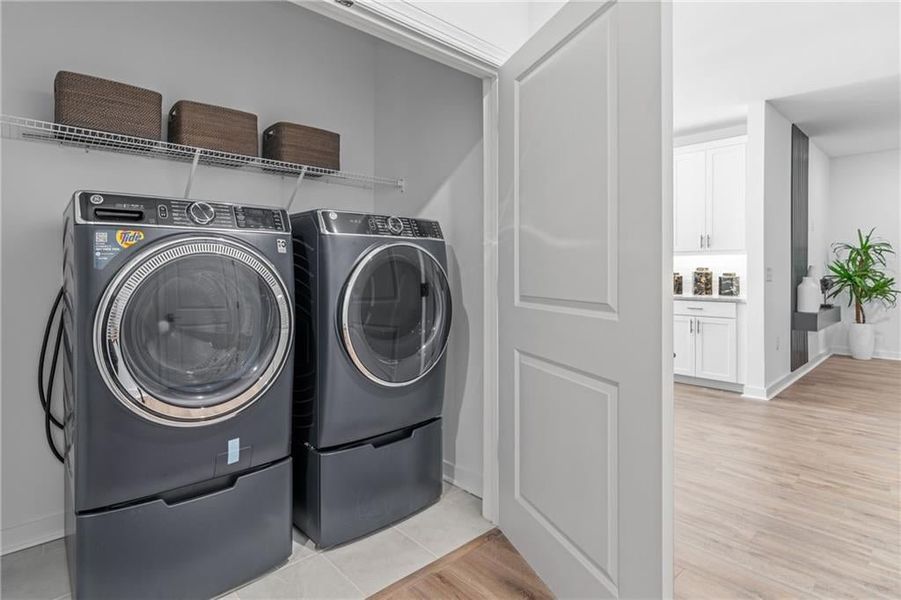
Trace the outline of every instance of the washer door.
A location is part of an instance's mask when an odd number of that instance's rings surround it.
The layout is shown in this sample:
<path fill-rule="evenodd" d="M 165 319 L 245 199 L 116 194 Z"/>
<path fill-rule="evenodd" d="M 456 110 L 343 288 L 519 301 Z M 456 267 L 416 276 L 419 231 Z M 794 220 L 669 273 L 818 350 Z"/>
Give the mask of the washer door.
<path fill-rule="evenodd" d="M 401 386 L 410 384 L 422 378 L 438 363 L 446 348 L 451 324 L 451 299 L 446 273 L 435 257 L 421 247 L 407 243 L 394 243 L 377 247 L 359 260 L 346 285 L 339 313 L 339 325 L 346 350 L 359 371 L 373 381 L 386 386 Z"/>
<path fill-rule="evenodd" d="M 269 262 L 247 245 L 228 239 L 190 237 L 152 246 L 140 253 L 119 272 L 102 297 L 95 321 L 95 357 L 108 386 L 125 406 L 147 419 L 170 425 L 202 425 L 227 419 L 256 401 L 282 370 L 292 339 L 292 317 L 285 285 Z"/>

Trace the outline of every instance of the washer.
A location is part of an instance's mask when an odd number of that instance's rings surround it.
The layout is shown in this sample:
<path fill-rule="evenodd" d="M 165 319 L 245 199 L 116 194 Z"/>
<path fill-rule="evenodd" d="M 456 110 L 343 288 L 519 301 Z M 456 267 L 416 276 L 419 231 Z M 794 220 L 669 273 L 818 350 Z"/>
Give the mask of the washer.
<path fill-rule="evenodd" d="M 450 333 L 452 306 L 446 270 L 446 249 L 440 226 L 436 221 L 328 210 L 319 210 L 292 215 L 297 309 L 293 453 L 295 464 L 294 497 L 294 521 L 318 546 L 332 546 L 384 527 L 436 501 L 442 492 L 441 419 L 445 380 L 445 353 Z"/>
<path fill-rule="evenodd" d="M 73 591 L 79 597 L 213 597 L 256 577 L 287 559 L 291 552 L 290 459 L 290 420 L 293 361 L 293 274 L 289 220 L 283 210 L 101 192 L 77 191 L 65 212 L 64 265 L 66 359 L 64 365 L 67 554 Z"/>

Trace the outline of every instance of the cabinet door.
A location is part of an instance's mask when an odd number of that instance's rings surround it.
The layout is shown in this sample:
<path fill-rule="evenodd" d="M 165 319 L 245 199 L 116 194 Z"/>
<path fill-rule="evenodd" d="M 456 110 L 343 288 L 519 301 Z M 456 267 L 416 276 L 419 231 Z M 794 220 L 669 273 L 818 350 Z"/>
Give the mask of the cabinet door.
<path fill-rule="evenodd" d="M 746 174 L 745 143 L 711 149 L 707 151 L 707 178 L 708 200 L 706 220 L 707 226 L 705 241 L 705 248 L 716 250 L 743 250 L 745 246 L 745 180 Z"/>
<path fill-rule="evenodd" d="M 706 154 L 703 150 L 678 154 L 674 158 L 674 251 L 697 251 L 702 249 L 702 241 L 705 233 L 706 203 Z"/>
<path fill-rule="evenodd" d="M 685 316 L 676 315 L 673 319 L 674 329 L 673 341 L 674 361 L 674 373 L 678 375 L 695 376 L 695 349 L 694 318 Z"/>
<path fill-rule="evenodd" d="M 695 322 L 695 373 L 697 377 L 728 382 L 737 382 L 737 346 L 736 319 L 709 317 L 696 317 Z"/>

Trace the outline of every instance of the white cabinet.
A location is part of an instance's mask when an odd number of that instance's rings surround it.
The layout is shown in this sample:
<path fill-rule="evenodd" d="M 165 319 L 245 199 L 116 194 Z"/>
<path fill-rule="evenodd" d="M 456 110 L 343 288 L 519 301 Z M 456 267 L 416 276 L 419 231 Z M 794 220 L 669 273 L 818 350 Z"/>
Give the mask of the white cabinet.
<path fill-rule="evenodd" d="M 740 250 L 745 249 L 745 178 L 746 166 L 744 142 L 738 144 L 716 147 L 706 151 L 707 179 L 708 184 L 707 193 L 705 249 L 721 251 Z"/>
<path fill-rule="evenodd" d="M 745 249 L 745 218 L 746 138 L 742 137 L 677 148 L 674 152 L 674 250 L 683 252 L 726 251 L 740 251 Z"/>
<path fill-rule="evenodd" d="M 738 346 L 736 305 L 731 303 L 709 303 L 701 301 L 676 301 L 674 309 L 674 335 L 673 339 L 674 357 L 674 374 L 731 383 L 738 383 L 738 367 L 737 354 Z"/>
<path fill-rule="evenodd" d="M 702 378 L 728 382 L 735 382 L 737 373 L 736 350 L 737 342 L 736 319 L 712 317 L 696 317 L 694 325 L 695 353 L 695 376 Z"/>
<path fill-rule="evenodd" d="M 695 348 L 694 325 L 694 318 L 680 315 L 674 315 L 674 335 L 673 340 L 674 362 L 674 373 L 678 375 L 691 376 L 695 376 Z"/>
<path fill-rule="evenodd" d="M 703 151 L 674 155 L 674 249 L 680 251 L 699 250 L 703 248 L 704 235 L 706 231 L 706 214 L 707 210 L 706 191 L 706 157 Z"/>

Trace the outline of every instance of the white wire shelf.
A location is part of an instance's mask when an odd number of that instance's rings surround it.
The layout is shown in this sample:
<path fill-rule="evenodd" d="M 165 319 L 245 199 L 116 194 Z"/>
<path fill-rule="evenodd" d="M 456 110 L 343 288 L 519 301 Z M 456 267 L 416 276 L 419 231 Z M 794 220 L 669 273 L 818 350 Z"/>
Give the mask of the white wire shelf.
<path fill-rule="evenodd" d="M 6 115 L 0 115 L 0 133 L 4 138 L 46 142 L 92 150 L 99 150 L 157 158 L 220 167 L 243 169 L 276 175 L 313 178 L 317 181 L 371 188 L 378 186 L 393 187 L 404 190 L 404 180 L 342 171 L 337 171 L 311 166 L 170 143 L 65 125 L 39 120 Z"/>

